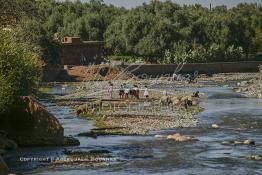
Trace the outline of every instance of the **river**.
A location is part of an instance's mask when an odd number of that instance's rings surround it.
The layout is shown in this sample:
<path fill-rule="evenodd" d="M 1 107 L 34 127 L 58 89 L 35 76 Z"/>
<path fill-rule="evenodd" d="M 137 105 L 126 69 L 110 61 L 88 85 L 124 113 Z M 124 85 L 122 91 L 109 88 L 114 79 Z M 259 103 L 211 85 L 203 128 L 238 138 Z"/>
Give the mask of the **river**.
<path fill-rule="evenodd" d="M 76 136 L 79 140 L 81 144 L 77 147 L 61 148 L 20 148 L 5 156 L 5 158 L 12 172 L 19 174 L 50 175 L 71 175 L 75 174 L 79 175 L 94 174 L 98 175 L 129 174 L 153 174 L 157 175 L 190 174 L 203 174 L 207 175 L 214 174 L 231 174 L 235 175 L 256 174 L 262 174 L 262 161 L 257 161 L 249 160 L 245 157 L 253 155 L 262 155 L 262 103 L 259 99 L 246 98 L 236 93 L 230 88 L 214 86 L 215 87 L 195 88 L 191 88 L 183 89 L 183 91 L 193 91 L 198 90 L 206 95 L 200 104 L 205 110 L 198 115 L 200 121 L 198 126 L 193 128 L 177 128 L 168 130 L 151 132 L 148 136 L 100 136 L 96 139 L 87 137 L 78 137 L 77 134 L 89 131 L 94 127 L 93 121 L 77 118 L 74 111 L 68 106 L 59 106 L 47 99 L 42 99 L 40 102 L 47 107 L 50 112 L 55 115 L 63 126 L 65 131 L 65 135 L 69 135 Z M 76 150 L 82 151 L 99 150 L 105 150 L 110 151 L 115 159 L 111 162 L 109 166 L 88 167 L 62 167 L 58 168 L 50 167 L 48 162 L 30 161 L 21 161 L 23 157 L 48 157 L 63 156 L 65 151 Z M 153 135 L 160 134 L 178 133 L 191 135 L 194 136 L 200 141 L 187 143 L 177 143 L 171 140 L 156 139 Z M 257 143 L 253 146 L 243 145 L 223 145 L 222 142 L 228 140 L 241 140 L 252 139 Z M 210 126 L 215 123 L 221 125 L 221 129 L 212 129 Z"/>

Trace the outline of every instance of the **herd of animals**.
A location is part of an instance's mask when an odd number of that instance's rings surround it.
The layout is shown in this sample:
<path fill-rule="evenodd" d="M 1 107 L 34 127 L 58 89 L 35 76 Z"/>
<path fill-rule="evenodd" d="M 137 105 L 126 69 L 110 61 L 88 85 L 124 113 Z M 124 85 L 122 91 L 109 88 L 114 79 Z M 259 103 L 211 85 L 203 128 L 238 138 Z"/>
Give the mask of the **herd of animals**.
<path fill-rule="evenodd" d="M 199 104 L 199 100 L 200 96 L 199 95 L 199 91 L 197 91 L 192 94 L 193 95 L 178 94 L 171 96 L 165 95 L 160 98 L 158 102 L 159 104 L 160 105 L 178 107 L 183 107 L 186 109 L 191 106 L 196 106 Z M 101 99 L 86 103 L 77 107 L 77 115 L 83 114 L 87 114 L 94 111 L 102 109 L 103 104 L 103 100 L 99 100 Z"/>

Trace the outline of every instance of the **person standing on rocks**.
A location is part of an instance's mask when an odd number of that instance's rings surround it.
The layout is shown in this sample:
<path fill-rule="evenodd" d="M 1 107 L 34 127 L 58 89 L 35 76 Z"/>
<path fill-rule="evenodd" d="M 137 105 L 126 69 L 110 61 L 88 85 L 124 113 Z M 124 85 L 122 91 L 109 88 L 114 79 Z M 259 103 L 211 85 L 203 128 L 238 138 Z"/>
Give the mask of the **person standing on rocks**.
<path fill-rule="evenodd" d="M 135 93 L 134 95 L 138 100 L 139 98 L 139 89 L 137 85 L 136 86 L 135 84 L 133 89 Z"/>
<path fill-rule="evenodd" d="M 109 84 L 108 91 L 110 99 L 112 99 L 113 91 L 113 85 L 110 81 Z"/>
<path fill-rule="evenodd" d="M 120 100 L 121 99 L 125 98 L 124 97 L 124 89 L 123 85 L 121 85 L 119 91 Z"/>
<path fill-rule="evenodd" d="M 149 98 L 149 94 L 147 86 L 145 86 L 144 95 L 145 98 Z"/>
<path fill-rule="evenodd" d="M 126 85 L 124 88 L 124 98 L 127 99 L 128 99 L 128 97 L 130 90 Z"/>

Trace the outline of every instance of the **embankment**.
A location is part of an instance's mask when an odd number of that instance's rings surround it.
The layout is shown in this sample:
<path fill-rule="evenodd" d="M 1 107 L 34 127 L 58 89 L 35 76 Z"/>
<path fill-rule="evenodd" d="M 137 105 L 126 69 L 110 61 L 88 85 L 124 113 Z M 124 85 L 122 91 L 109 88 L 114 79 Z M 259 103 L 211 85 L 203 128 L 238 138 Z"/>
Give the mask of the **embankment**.
<path fill-rule="evenodd" d="M 125 65 L 124 68 L 128 71 L 137 76 L 140 75 L 144 74 L 155 77 L 156 76 L 163 75 L 161 76 L 167 75 L 171 75 L 175 72 L 180 73 L 192 73 L 196 70 L 200 73 L 208 74 L 223 73 L 244 72 L 258 72 L 259 70 L 258 66 L 262 63 L 262 61 L 249 61 L 245 62 L 227 62 L 205 63 L 191 63 L 178 65 L 176 64 L 161 65 L 157 64 L 143 64 Z"/>
<path fill-rule="evenodd" d="M 79 81 L 102 80 L 106 80 L 119 79 L 124 80 L 129 78 L 129 73 L 138 76 L 145 75 L 153 77 L 162 76 L 172 76 L 173 72 L 180 73 L 192 73 L 197 70 L 200 73 L 206 74 L 227 73 L 236 73 L 255 72 L 259 72 L 258 66 L 262 64 L 262 61 L 248 61 L 244 62 L 227 62 L 205 63 L 199 63 L 175 64 L 159 65 L 161 64 L 134 64 L 130 65 L 126 64 L 112 65 L 114 66 L 104 65 L 85 66 L 73 65 L 65 65 L 63 70 L 63 66 L 48 66 L 44 67 L 43 72 L 43 79 L 45 82 L 60 81 Z"/>

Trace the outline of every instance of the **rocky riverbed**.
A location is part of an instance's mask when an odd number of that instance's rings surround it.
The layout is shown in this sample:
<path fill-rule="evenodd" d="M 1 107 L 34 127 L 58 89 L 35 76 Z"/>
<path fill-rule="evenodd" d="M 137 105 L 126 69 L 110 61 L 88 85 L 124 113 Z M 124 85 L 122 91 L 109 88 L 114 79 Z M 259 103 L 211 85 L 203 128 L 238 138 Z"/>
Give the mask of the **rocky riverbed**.
<path fill-rule="evenodd" d="M 133 135 L 146 135 L 150 131 L 166 129 L 180 127 L 193 127 L 197 125 L 198 121 L 197 117 L 195 115 L 201 110 L 197 107 L 189 110 L 178 110 L 174 111 L 170 110 L 155 112 L 142 111 L 136 112 L 115 112 L 109 113 L 101 112 L 94 116 L 96 122 L 96 126 L 100 128 L 106 128 L 102 131 L 107 134 Z M 94 133 L 101 134 L 101 129 L 99 133 L 98 131 L 93 130 Z"/>
<path fill-rule="evenodd" d="M 189 96 L 193 94 L 177 91 L 176 88 L 196 88 L 212 86 L 215 84 L 222 84 L 226 85 L 229 81 L 239 82 L 242 80 L 246 80 L 250 82 L 254 82 L 254 76 L 257 80 L 260 73 L 228 73 L 226 74 L 216 74 L 212 76 L 200 75 L 196 81 L 192 83 L 174 81 L 170 81 L 165 78 L 146 80 L 141 79 L 117 80 L 112 81 L 114 86 L 113 99 L 108 99 L 107 89 L 108 83 L 107 81 L 93 81 L 78 83 L 74 83 L 75 90 L 62 96 L 56 96 L 55 100 L 60 104 L 74 106 L 75 109 L 84 104 L 91 104 L 95 101 L 101 101 L 101 105 L 103 102 L 103 110 L 90 113 L 90 108 L 85 117 L 94 119 L 101 130 L 95 130 L 90 133 L 82 134 L 85 135 L 103 135 L 110 134 L 143 135 L 151 131 L 179 127 L 193 127 L 197 125 L 198 121 L 196 115 L 202 110 L 198 105 L 192 106 L 186 109 L 177 104 L 175 105 L 159 105 L 159 101 L 165 92 L 170 99 L 179 94 L 183 96 Z M 118 93 L 118 89 L 124 82 L 131 87 L 135 84 L 140 88 L 140 96 L 143 96 L 143 90 L 146 85 L 149 89 L 150 93 L 150 99 L 141 99 L 139 102 L 134 99 L 124 100 L 119 100 Z M 203 98 L 205 94 L 201 94 Z M 110 107 L 111 108 L 106 108 L 105 106 Z"/>
<path fill-rule="evenodd" d="M 154 88 L 155 83 L 151 81 L 142 81 L 136 82 L 140 88 L 144 84 L 149 86 L 150 98 L 147 99 L 143 97 L 143 87 L 140 91 L 140 99 L 131 98 L 127 99 L 119 99 L 117 87 L 118 87 L 126 81 L 118 81 L 113 81 L 115 89 L 113 96 L 113 99 L 109 99 L 106 91 L 107 83 L 109 83 L 104 81 L 96 82 L 87 82 L 78 84 L 75 91 L 63 96 L 56 96 L 55 100 L 64 105 L 66 104 L 74 107 L 77 113 L 79 109 L 83 117 L 91 118 L 96 121 L 96 126 L 101 129 L 99 131 L 95 130 L 91 133 L 81 134 L 84 135 L 119 135 L 144 135 L 151 131 L 179 127 L 193 127 L 197 125 L 198 120 L 196 116 L 203 109 L 198 105 L 201 98 L 196 98 L 192 99 L 192 93 L 186 93 L 177 91 L 173 89 L 167 90 L 162 90 L 158 88 Z M 96 105 L 95 109 L 91 108 Z"/>
<path fill-rule="evenodd" d="M 242 81 L 237 84 L 238 87 L 236 88 L 235 89 L 236 92 L 241 93 L 246 95 L 244 96 L 258 98 L 262 98 L 262 79 L 260 78 L 253 78 L 253 79 L 246 81 Z"/>
<path fill-rule="evenodd" d="M 201 75 L 192 83 L 173 81 L 169 81 L 166 77 L 155 79 L 143 79 L 131 78 L 127 80 L 113 80 L 112 82 L 114 86 L 113 99 L 109 99 L 107 91 L 108 81 L 90 81 L 65 85 L 65 92 L 69 86 L 74 88 L 70 92 L 66 92 L 66 95 L 59 95 L 54 98 L 58 104 L 73 106 L 76 112 L 80 105 L 85 105 L 89 106 L 89 110 L 84 110 L 85 114 L 83 116 L 96 121 L 96 125 L 100 130 L 95 130 L 90 133 L 82 133 L 82 135 L 92 136 L 112 134 L 131 135 L 146 135 L 149 131 L 180 127 L 193 127 L 197 125 L 199 119 L 195 116 L 202 110 L 198 105 L 194 105 L 186 108 L 181 105 L 172 103 L 165 105 L 160 104 L 159 101 L 165 93 L 171 100 L 174 96 L 181 95 L 184 97 L 193 95 L 191 94 L 193 93 L 183 92 L 183 88 L 192 88 L 211 87 L 215 85 L 213 84 L 227 86 L 231 82 L 237 83 L 242 81 L 242 83 L 238 83 L 242 89 L 236 91 L 239 92 L 244 92 L 250 96 L 259 96 L 259 94 L 255 94 L 261 89 L 257 82 L 259 81 L 260 73 L 225 73 L 221 74 L 215 74 L 211 76 Z M 140 95 L 141 99 L 137 100 L 132 98 L 128 100 L 119 100 L 118 91 L 119 87 L 124 83 L 131 87 L 136 84 L 140 89 Z M 143 92 L 146 85 L 149 89 L 150 93 L 150 99 L 143 99 Z M 98 102 L 101 102 L 102 109 L 92 111 L 90 107 Z M 202 100 L 200 97 L 197 101 L 197 104 Z M 182 89 L 182 92 L 177 90 L 177 88 Z M 205 94 L 201 94 L 202 98 Z"/>

